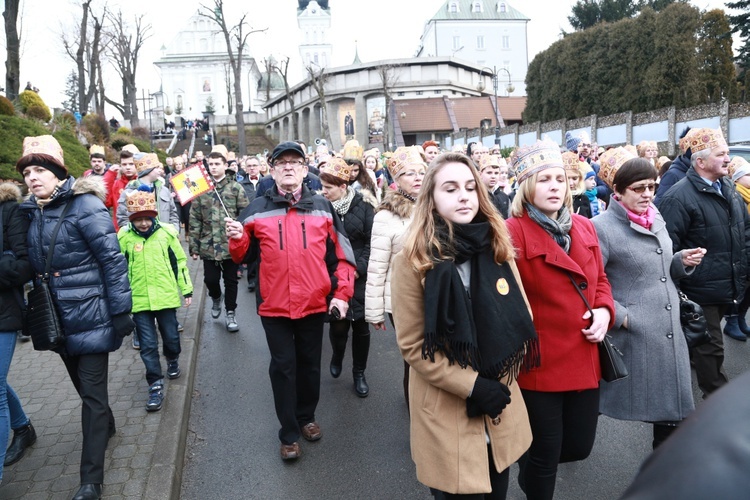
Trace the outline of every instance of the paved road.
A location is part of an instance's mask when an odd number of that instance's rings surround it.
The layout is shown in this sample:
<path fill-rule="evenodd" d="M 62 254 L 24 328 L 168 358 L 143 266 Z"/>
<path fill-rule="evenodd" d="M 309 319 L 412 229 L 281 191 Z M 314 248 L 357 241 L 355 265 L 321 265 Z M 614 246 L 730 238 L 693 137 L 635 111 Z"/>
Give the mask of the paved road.
<path fill-rule="evenodd" d="M 334 381 L 327 372 L 330 350 L 327 334 L 324 343 L 321 397 L 317 416 L 324 433 L 323 439 L 316 443 L 302 442 L 303 457 L 294 463 L 283 463 L 278 456 L 278 423 L 275 417 L 267 370 L 269 357 L 263 331 L 255 311 L 254 297 L 241 285 L 238 316 L 242 329 L 237 335 L 225 332 L 223 321 L 210 319 L 207 302 L 199 348 L 181 496 L 185 500 L 212 498 L 230 499 L 321 498 L 332 499 L 431 498 L 427 489 L 417 481 L 409 454 L 408 420 L 401 389 L 402 360 L 397 350 L 393 331 L 374 333 L 367 376 L 372 391 L 368 398 L 360 399 L 354 395 L 349 374 L 351 359 L 348 352 L 341 378 Z M 650 451 L 651 426 L 638 422 L 623 422 L 601 416 L 596 445 L 590 458 L 584 462 L 561 465 L 555 500 L 614 499 L 622 493 Z M 727 339 L 727 370 L 731 378 L 748 368 L 749 345 Z M 524 499 L 515 482 L 517 468 L 513 466 L 508 499 Z"/>

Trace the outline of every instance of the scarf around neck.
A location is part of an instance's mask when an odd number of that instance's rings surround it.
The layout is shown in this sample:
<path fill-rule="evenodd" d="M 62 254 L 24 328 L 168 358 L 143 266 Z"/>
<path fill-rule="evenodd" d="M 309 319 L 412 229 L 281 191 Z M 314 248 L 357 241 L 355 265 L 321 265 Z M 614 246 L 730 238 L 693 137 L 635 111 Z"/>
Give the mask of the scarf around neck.
<path fill-rule="evenodd" d="M 612 196 L 611 199 L 620 204 L 625 211 L 629 220 L 646 229 L 650 230 L 655 219 L 656 213 L 654 207 L 650 204 L 647 209 L 643 214 L 639 214 L 632 211 L 625 206 L 617 196 Z"/>
<path fill-rule="evenodd" d="M 355 190 L 350 186 L 348 186 L 345 195 L 341 198 L 337 200 L 331 202 L 335 210 L 339 215 L 343 217 L 349 210 L 352 201 L 355 194 Z"/>
<path fill-rule="evenodd" d="M 741 195 L 744 201 L 750 206 L 750 189 L 747 188 L 737 183 L 735 183 L 735 187 L 737 192 Z M 750 211 L 750 208 L 747 210 Z"/>
<path fill-rule="evenodd" d="M 530 314 L 510 266 L 506 263 L 498 264 L 494 260 L 489 223 L 476 221 L 469 224 L 453 224 L 453 234 L 451 239 L 447 223 L 436 214 L 436 234 L 443 252 L 441 257 L 433 247 L 434 267 L 426 272 L 424 291 L 425 324 L 422 357 L 434 361 L 435 352 L 442 352 L 451 364 L 456 363 L 463 368 L 470 366 L 483 377 L 494 379 L 509 377 L 511 381 L 517 377 L 523 363 L 525 369 L 539 366 L 540 358 L 537 337 Z M 470 287 L 468 293 L 456 266 L 471 261 Z"/>
<path fill-rule="evenodd" d="M 568 254 L 570 250 L 571 239 L 569 233 L 572 226 L 572 221 L 570 213 L 567 207 L 564 204 L 558 212 L 558 216 L 556 220 L 548 217 L 531 204 L 525 202 L 524 207 L 530 218 L 532 220 L 541 226 L 557 243 Z"/>

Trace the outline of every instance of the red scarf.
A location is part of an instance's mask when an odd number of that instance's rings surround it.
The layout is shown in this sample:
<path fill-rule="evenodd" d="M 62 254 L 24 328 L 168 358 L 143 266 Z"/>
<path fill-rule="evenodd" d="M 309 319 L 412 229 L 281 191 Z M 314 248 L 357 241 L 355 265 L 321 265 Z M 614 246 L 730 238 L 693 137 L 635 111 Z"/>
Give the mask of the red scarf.
<path fill-rule="evenodd" d="M 628 218 L 633 222 L 651 231 L 651 228 L 655 218 L 655 210 L 653 206 L 649 205 L 645 213 L 639 214 L 633 212 L 623 205 L 627 213 Z"/>

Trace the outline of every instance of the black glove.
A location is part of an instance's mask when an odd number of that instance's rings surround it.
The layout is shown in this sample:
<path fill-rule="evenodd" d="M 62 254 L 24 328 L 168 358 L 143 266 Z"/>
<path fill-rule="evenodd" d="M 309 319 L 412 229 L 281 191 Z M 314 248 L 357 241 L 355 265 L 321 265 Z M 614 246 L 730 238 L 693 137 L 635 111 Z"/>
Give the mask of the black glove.
<path fill-rule="evenodd" d="M 112 322 L 115 333 L 120 339 L 132 333 L 136 326 L 129 313 L 122 313 L 112 317 Z"/>
<path fill-rule="evenodd" d="M 0 286 L 3 288 L 11 288 L 15 286 L 18 286 L 16 282 L 20 279 L 20 274 L 16 268 L 15 263 L 15 257 L 4 255 L 0 259 Z"/>
<path fill-rule="evenodd" d="M 498 417 L 510 402 L 510 390 L 506 385 L 496 380 L 487 379 L 482 377 L 478 377 L 475 383 L 471 396 L 466 401 L 467 411 L 468 417 L 476 417 L 485 414 L 493 418 Z"/>

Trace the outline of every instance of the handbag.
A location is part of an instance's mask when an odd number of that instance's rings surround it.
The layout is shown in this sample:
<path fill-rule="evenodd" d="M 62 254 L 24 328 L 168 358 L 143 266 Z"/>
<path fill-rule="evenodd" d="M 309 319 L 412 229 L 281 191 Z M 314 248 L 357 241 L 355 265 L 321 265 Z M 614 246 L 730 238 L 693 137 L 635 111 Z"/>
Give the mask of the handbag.
<path fill-rule="evenodd" d="M 54 303 L 49 285 L 51 264 L 57 235 L 71 203 L 67 203 L 61 214 L 50 239 L 49 252 L 46 257 L 45 270 L 38 283 L 34 283 L 34 287 L 28 294 L 28 302 L 26 315 L 24 323 L 24 334 L 31 337 L 34 349 L 40 351 L 52 350 L 59 351 L 64 347 L 65 338 L 58 312 Z"/>
<path fill-rule="evenodd" d="M 708 331 L 707 322 L 702 307 L 698 304 L 687 297 L 682 291 L 678 289 L 680 301 L 680 318 L 681 326 L 689 348 L 693 348 L 710 342 L 711 337 Z"/>
<path fill-rule="evenodd" d="M 611 337 L 608 333 L 602 341 L 597 344 L 600 361 L 602 377 L 606 382 L 612 382 L 629 376 L 622 352 L 612 343 Z M 593 311 L 588 301 L 580 288 L 570 273 L 568 273 L 568 277 L 582 299 L 593 320 Z"/>

